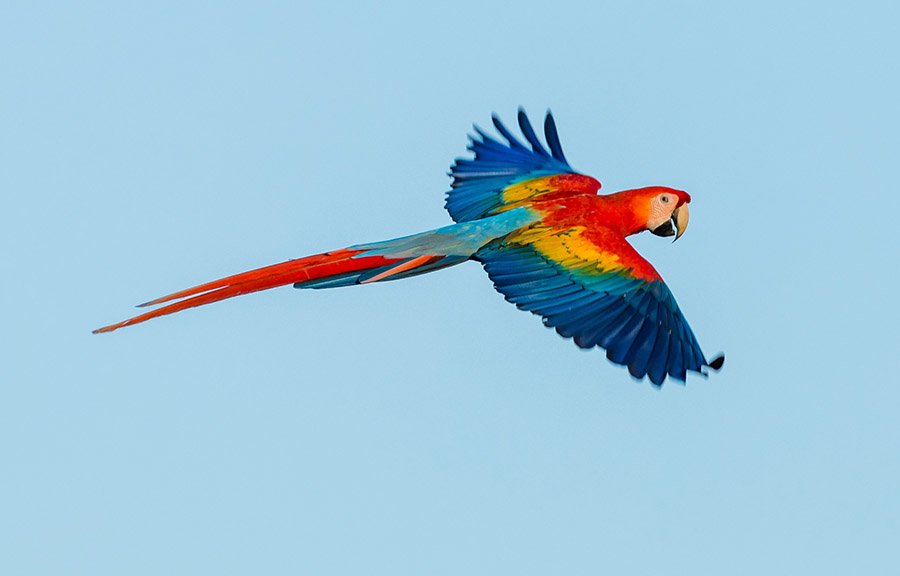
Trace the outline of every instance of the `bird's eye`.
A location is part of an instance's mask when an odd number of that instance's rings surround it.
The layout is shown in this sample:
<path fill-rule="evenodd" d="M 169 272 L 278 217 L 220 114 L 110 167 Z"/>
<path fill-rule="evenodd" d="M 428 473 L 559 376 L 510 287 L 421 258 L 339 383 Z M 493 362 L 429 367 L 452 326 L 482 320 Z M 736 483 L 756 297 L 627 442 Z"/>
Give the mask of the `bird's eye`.
<path fill-rule="evenodd" d="M 664 203 L 668 203 L 669 201 L 669 197 L 665 195 L 664 195 L 660 197 L 661 202 Z"/>

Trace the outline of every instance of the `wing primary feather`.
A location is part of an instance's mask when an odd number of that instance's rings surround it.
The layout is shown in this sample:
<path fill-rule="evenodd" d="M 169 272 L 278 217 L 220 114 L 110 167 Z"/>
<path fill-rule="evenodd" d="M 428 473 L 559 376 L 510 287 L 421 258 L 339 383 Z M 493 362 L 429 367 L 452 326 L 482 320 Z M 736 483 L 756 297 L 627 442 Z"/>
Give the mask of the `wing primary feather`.
<path fill-rule="evenodd" d="M 645 317 L 641 328 L 634 340 L 627 354 L 628 360 L 628 368 L 630 373 L 634 378 L 641 379 L 647 374 L 653 348 L 656 342 L 657 334 L 659 327 L 650 317 Z"/>
<path fill-rule="evenodd" d="M 687 369 L 701 374 L 702 369 L 705 364 L 705 360 L 693 333 L 685 319 L 680 317 L 683 333 L 685 334 L 684 339 L 684 349 L 686 361 L 685 365 Z"/>
<path fill-rule="evenodd" d="M 495 112 L 492 116 L 492 121 L 495 127 L 509 143 L 510 147 L 520 149 L 527 150 L 524 145 L 520 142 L 515 137 L 505 126 L 500 119 L 498 115 Z"/>
<path fill-rule="evenodd" d="M 598 345 L 603 337 L 610 331 L 610 327 L 618 325 L 617 323 L 627 321 L 628 315 L 630 311 L 627 305 L 621 298 L 614 297 L 609 298 L 610 302 L 604 309 L 598 312 L 593 322 L 585 327 L 582 334 L 575 340 L 577 345 L 582 348 L 590 348 Z"/>
<path fill-rule="evenodd" d="M 686 375 L 687 371 L 698 372 L 702 366 L 698 365 L 694 356 L 693 343 L 691 342 L 690 329 L 684 320 L 680 315 L 676 315 L 675 320 L 678 331 L 680 335 L 680 370 Z"/>
<path fill-rule="evenodd" d="M 607 352 L 607 358 L 615 363 L 622 365 L 626 365 L 630 364 L 629 352 L 634 341 L 637 337 L 646 319 L 646 318 L 638 314 L 634 314 L 629 320 L 619 331 L 606 348 Z"/>
<path fill-rule="evenodd" d="M 670 341 L 670 345 L 668 354 L 667 367 L 668 374 L 672 377 L 683 382 L 686 382 L 686 371 L 684 361 L 684 356 L 682 348 L 682 339 L 680 335 L 674 334 Z"/>
<path fill-rule="evenodd" d="M 657 332 L 656 341 L 653 346 L 647 371 L 649 377 L 652 383 L 660 387 L 665 379 L 666 371 L 666 365 L 670 335 L 669 330 L 665 325 L 659 323 Z"/>
<path fill-rule="evenodd" d="M 553 158 L 567 165 L 568 165 L 568 162 L 564 155 L 555 122 L 552 114 L 548 109 L 545 119 L 544 126 L 545 138 L 552 154 Z"/>
<path fill-rule="evenodd" d="M 542 156 L 549 157 L 550 155 L 545 149 L 538 138 L 530 122 L 524 109 L 520 107 L 518 111 L 517 117 L 520 128 L 525 137 L 531 145 L 534 152 Z"/>
<path fill-rule="evenodd" d="M 607 332 L 603 334 L 598 342 L 600 346 L 609 351 L 616 342 L 618 342 L 621 334 L 626 332 L 626 328 L 633 318 L 638 315 L 635 310 L 635 303 L 628 300 L 627 295 L 622 295 L 621 300 L 626 305 L 622 307 L 622 311 L 607 327 Z"/>

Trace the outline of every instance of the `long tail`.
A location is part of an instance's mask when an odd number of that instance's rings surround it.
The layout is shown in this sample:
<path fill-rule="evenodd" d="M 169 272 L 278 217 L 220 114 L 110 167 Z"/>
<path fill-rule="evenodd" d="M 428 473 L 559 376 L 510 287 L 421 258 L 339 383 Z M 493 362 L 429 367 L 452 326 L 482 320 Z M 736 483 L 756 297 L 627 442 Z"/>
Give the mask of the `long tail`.
<path fill-rule="evenodd" d="M 172 303 L 121 322 L 96 329 L 93 333 L 104 333 L 190 308 L 215 302 L 236 296 L 291 284 L 299 288 L 321 288 L 359 284 L 406 277 L 450 266 L 467 260 L 468 256 L 423 255 L 410 257 L 391 257 L 380 255 L 368 255 L 371 250 L 351 248 L 310 256 L 260 268 L 223 278 L 164 296 L 139 305 L 140 307 L 153 306 L 168 302 Z"/>
<path fill-rule="evenodd" d="M 488 242 L 536 221 L 538 215 L 525 208 L 518 208 L 477 221 L 457 223 L 434 230 L 386 241 L 354 246 L 344 249 L 293 260 L 245 272 L 184 290 L 144 303 L 140 307 L 171 303 L 136 317 L 94 330 L 93 333 L 103 333 L 190 308 L 215 302 L 236 296 L 290 284 L 298 288 L 326 288 L 398 279 L 433 271 L 466 261 Z"/>

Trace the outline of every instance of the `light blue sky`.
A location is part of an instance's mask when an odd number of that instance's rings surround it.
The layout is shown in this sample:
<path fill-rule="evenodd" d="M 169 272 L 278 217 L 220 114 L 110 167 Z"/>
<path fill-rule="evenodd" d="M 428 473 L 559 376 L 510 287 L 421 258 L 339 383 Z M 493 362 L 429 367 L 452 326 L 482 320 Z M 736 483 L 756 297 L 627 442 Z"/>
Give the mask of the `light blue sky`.
<path fill-rule="evenodd" d="M 897 379 L 897 219 L 899 10 L 886 3 L 593 3 L 451 3 L 246 3 L 5 3 L 0 8 L 0 160 L 3 342 L 0 348 L 0 571 L 4 574 L 373 574 L 399 575 L 594 574 L 886 574 L 900 566 L 900 386 Z M 693 194 L 691 230 L 675 245 L 651 236 L 635 242 L 666 278 L 708 354 L 728 353 L 722 373 L 657 390 L 607 363 L 601 351 L 583 353 L 504 301 L 475 263 L 406 281 L 326 292 L 280 288 L 98 337 L 90 329 L 130 316 L 136 303 L 213 278 L 294 257 L 448 224 L 442 208 L 448 166 L 464 149 L 471 122 L 488 125 L 492 110 L 511 120 L 520 103 L 537 118 L 551 106 L 571 165 L 602 180 L 606 191 L 657 183 L 682 188 Z"/>

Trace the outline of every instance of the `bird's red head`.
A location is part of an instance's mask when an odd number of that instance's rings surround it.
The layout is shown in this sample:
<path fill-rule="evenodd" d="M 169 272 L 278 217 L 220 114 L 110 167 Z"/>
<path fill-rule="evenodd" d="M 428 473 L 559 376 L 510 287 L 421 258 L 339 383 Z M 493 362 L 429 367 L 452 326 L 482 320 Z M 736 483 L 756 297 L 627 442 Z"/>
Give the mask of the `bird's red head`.
<path fill-rule="evenodd" d="M 675 236 L 676 240 L 683 234 L 687 227 L 689 216 L 688 205 L 692 199 L 687 192 L 663 186 L 652 186 L 627 191 L 619 193 L 628 196 L 639 222 L 643 223 L 642 230 L 648 230 L 659 236 Z"/>

